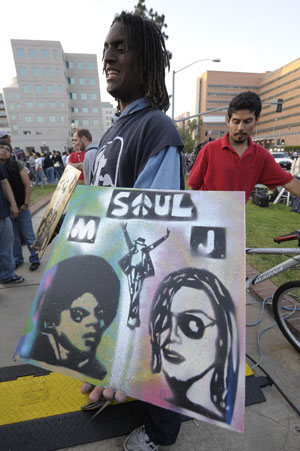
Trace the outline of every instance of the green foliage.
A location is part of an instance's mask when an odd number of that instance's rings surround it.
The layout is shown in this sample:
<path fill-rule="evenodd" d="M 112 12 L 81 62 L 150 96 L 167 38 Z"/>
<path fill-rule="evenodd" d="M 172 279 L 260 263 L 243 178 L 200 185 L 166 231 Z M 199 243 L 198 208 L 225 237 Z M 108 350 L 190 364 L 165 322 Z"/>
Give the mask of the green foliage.
<path fill-rule="evenodd" d="M 165 22 L 165 16 L 164 14 L 160 15 L 155 11 L 155 13 L 151 7 L 150 10 L 148 10 L 144 0 L 139 0 L 137 4 L 137 5 L 134 6 L 134 13 L 151 20 L 156 23 L 161 32 L 164 37 L 165 41 L 168 39 L 168 35 L 163 31 L 167 28 L 167 24 Z M 172 57 L 172 53 L 168 51 L 170 61 Z"/>
<path fill-rule="evenodd" d="M 284 243 L 280 245 L 273 242 L 274 237 L 287 234 L 296 230 L 299 228 L 299 222 L 300 218 L 299 214 L 290 211 L 290 207 L 287 207 L 285 203 L 280 203 L 276 204 L 270 203 L 268 208 L 264 208 L 254 205 L 249 199 L 246 209 L 246 247 L 273 247 L 277 248 L 284 247 L 297 247 L 297 241 L 292 241 Z M 286 260 L 290 257 L 275 255 L 260 255 L 247 255 L 247 262 L 256 269 L 261 272 L 270 268 Z M 290 270 L 276 276 L 271 279 L 277 286 L 292 280 L 296 280 L 300 278 L 299 269 Z"/>
<path fill-rule="evenodd" d="M 184 143 L 184 151 L 187 153 L 192 153 L 195 147 L 196 141 L 197 140 L 193 138 L 193 133 L 196 129 L 197 131 L 198 124 L 196 119 L 192 119 L 194 120 L 190 120 L 179 123 L 177 123 L 181 125 L 177 125 L 178 131 Z"/>

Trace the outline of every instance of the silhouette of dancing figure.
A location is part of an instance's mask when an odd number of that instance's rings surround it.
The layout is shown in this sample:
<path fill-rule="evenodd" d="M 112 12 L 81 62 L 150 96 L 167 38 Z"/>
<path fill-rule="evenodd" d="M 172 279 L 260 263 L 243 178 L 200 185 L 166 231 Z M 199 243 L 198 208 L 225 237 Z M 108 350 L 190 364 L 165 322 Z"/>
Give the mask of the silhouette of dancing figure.
<path fill-rule="evenodd" d="M 139 237 L 133 243 L 130 238 L 127 229 L 127 223 L 124 224 L 122 224 L 122 228 L 127 246 L 129 251 L 126 255 L 119 260 L 119 264 L 124 273 L 126 274 L 128 281 L 130 297 L 130 305 L 127 326 L 132 329 L 140 326 L 139 303 L 139 299 L 144 279 L 154 276 L 155 272 L 153 264 L 149 253 L 167 239 L 170 233 L 169 229 L 167 229 L 167 234 L 152 244 L 147 246 L 144 238 Z"/>

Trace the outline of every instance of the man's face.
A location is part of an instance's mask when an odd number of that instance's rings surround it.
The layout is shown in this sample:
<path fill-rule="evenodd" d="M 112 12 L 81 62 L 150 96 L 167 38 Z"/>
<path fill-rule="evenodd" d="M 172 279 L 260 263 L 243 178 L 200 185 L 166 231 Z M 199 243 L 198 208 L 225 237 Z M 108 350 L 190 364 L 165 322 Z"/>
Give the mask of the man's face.
<path fill-rule="evenodd" d="M 232 142 L 237 144 L 241 144 L 248 140 L 254 129 L 258 120 L 255 117 L 255 113 L 248 110 L 238 110 L 232 114 L 230 120 L 227 115 L 226 121 L 229 129 L 229 137 Z"/>
<path fill-rule="evenodd" d="M 75 132 L 72 140 L 75 151 L 80 152 L 84 150 L 84 145 L 81 139 L 78 135 L 77 132 Z"/>
<path fill-rule="evenodd" d="M 200 375 L 213 365 L 216 360 L 216 343 L 218 336 L 218 327 L 211 301 L 204 291 L 188 287 L 183 287 L 174 295 L 171 307 L 168 328 L 160 335 L 160 342 L 162 362 L 162 369 L 169 377 L 173 377 L 181 381 L 186 381 L 192 378 Z"/>
<path fill-rule="evenodd" d="M 0 159 L 3 160 L 8 160 L 6 159 L 10 158 L 11 154 L 10 148 L 8 146 L 4 145 L 1 144 L 0 147 Z"/>
<path fill-rule="evenodd" d="M 144 91 L 139 82 L 139 75 L 136 71 L 134 65 L 133 50 L 129 48 L 127 53 L 125 53 L 124 46 L 124 34 L 121 23 L 117 21 L 111 27 L 104 44 L 103 60 L 104 64 L 103 68 L 106 75 L 107 85 L 107 90 L 112 96 L 120 101 L 121 111 L 132 102 L 137 99 L 144 96 Z"/>
<path fill-rule="evenodd" d="M 87 292 L 72 302 L 71 306 L 68 310 L 64 310 L 61 314 L 60 323 L 56 328 L 60 342 L 67 350 L 75 349 L 81 352 L 95 352 L 101 338 L 102 333 L 105 328 L 105 324 L 102 315 L 101 307 L 94 296 L 90 293 Z"/>

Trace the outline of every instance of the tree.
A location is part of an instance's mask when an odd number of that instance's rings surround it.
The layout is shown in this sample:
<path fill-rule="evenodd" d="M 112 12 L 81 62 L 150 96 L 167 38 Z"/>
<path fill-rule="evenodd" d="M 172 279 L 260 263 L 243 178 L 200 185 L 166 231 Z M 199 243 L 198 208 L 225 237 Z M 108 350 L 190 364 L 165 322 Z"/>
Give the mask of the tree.
<path fill-rule="evenodd" d="M 152 8 L 148 10 L 145 4 L 145 0 L 139 0 L 137 4 L 137 5 L 134 6 L 134 14 L 137 14 L 143 17 L 151 20 L 156 23 L 156 24 L 160 30 L 165 40 L 167 40 L 169 36 L 165 33 L 164 29 L 168 28 L 165 22 L 165 16 L 164 14 L 160 15 L 156 12 L 154 12 Z M 169 59 L 173 58 L 172 57 L 172 53 L 168 50 Z"/>
<path fill-rule="evenodd" d="M 179 126 L 177 126 L 179 133 L 184 143 L 184 151 L 187 153 L 192 153 L 195 147 L 196 141 L 196 140 L 193 136 L 193 132 L 197 132 L 198 124 L 196 119 L 192 119 L 194 120 L 188 120 L 187 122 L 183 121 L 181 122 Z"/>

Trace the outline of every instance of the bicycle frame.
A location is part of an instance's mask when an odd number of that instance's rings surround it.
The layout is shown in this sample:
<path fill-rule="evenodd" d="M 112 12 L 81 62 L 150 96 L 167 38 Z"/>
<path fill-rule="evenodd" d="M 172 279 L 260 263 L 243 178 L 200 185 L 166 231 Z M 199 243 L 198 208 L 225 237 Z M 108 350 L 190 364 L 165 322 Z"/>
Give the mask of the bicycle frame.
<path fill-rule="evenodd" d="M 250 287 L 260 283 L 274 276 L 299 264 L 300 264 L 300 248 L 246 248 L 246 254 L 267 254 L 290 255 L 296 255 L 296 257 L 287 260 L 259 274 L 253 277 L 247 278 L 246 283 L 246 289 L 247 291 Z"/>

